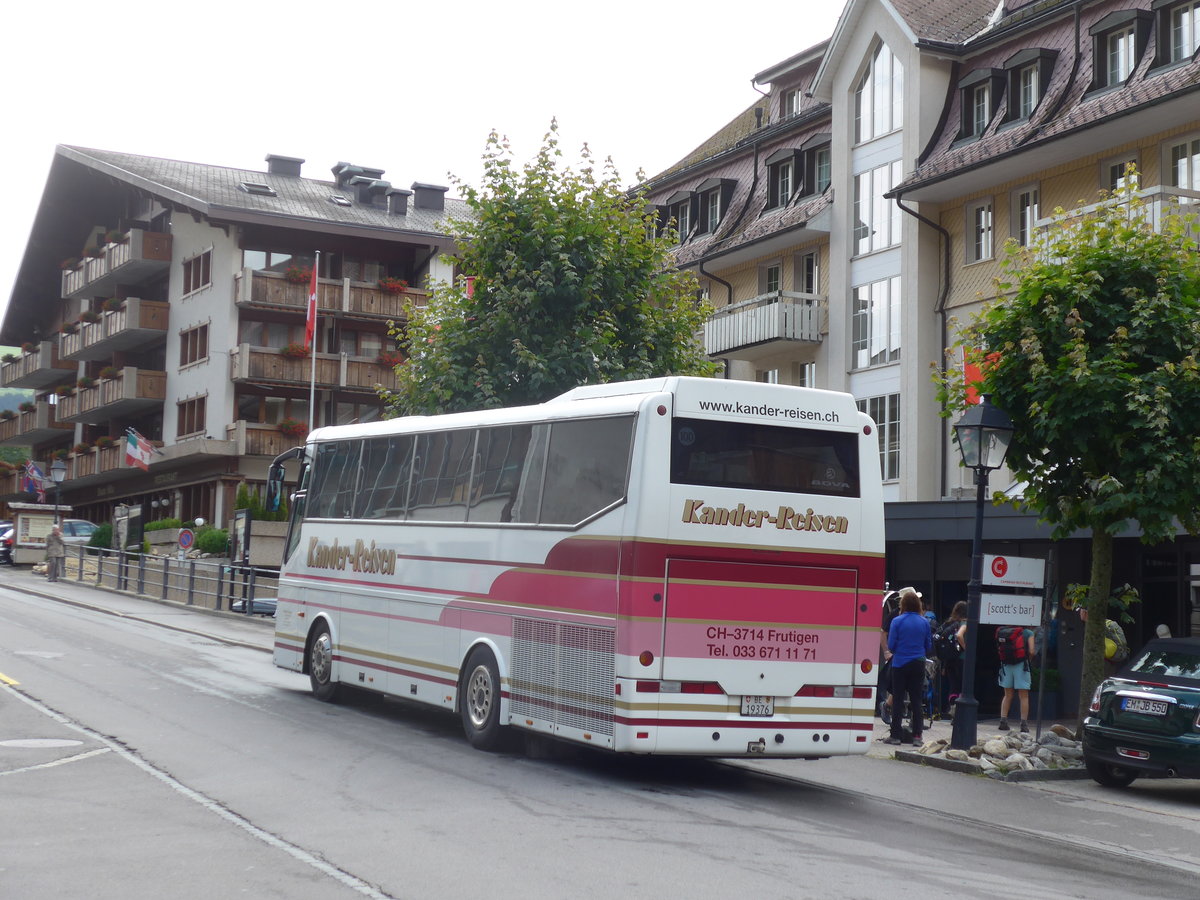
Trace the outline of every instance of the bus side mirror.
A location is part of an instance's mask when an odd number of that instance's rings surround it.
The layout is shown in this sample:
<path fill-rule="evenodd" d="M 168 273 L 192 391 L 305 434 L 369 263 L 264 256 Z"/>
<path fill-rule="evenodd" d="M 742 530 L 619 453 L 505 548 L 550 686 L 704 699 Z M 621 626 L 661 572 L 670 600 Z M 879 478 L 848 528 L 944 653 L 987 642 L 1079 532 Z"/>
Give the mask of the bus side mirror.
<path fill-rule="evenodd" d="M 279 510 L 282 496 L 285 473 L 284 465 L 274 462 L 269 468 L 266 488 L 265 505 L 267 511 L 273 513 Z"/>

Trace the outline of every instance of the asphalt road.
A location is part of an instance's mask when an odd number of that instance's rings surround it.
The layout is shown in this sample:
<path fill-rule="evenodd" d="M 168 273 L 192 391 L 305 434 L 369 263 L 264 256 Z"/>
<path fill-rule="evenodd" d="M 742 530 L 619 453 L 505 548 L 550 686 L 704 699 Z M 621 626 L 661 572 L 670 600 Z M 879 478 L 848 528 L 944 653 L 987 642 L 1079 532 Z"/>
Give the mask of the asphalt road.
<path fill-rule="evenodd" d="M 527 752 L 483 754 L 465 744 L 453 716 L 361 695 L 334 707 L 310 698 L 305 678 L 269 665 L 270 623 L 215 617 L 66 584 L 45 598 L 45 584 L 12 570 L 0 574 L 0 802 L 5 826 L 0 842 L 0 898 L 392 897 L 396 898 L 725 897 L 742 893 L 776 897 L 1196 897 L 1200 858 L 1200 784 L 1139 782 L 1128 792 L 1105 791 L 1090 782 L 1009 784 L 876 758 L 748 763 L 619 758 L 537 743 Z"/>

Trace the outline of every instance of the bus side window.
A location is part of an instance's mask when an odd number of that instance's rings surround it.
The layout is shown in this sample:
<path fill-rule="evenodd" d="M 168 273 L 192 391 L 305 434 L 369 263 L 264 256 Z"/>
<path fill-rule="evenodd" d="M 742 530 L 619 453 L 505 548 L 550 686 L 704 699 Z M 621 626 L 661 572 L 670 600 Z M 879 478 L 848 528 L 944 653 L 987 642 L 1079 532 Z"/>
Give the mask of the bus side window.
<path fill-rule="evenodd" d="M 537 424 L 532 427 L 528 446 L 521 469 L 515 500 L 510 511 L 511 522 L 532 524 L 538 521 L 541 502 L 546 457 L 551 427 L 547 424 Z"/>
<path fill-rule="evenodd" d="M 387 438 L 376 438 L 365 441 L 362 461 L 363 487 L 355 501 L 355 518 L 404 520 L 409 478 L 411 470 L 413 437 L 406 435 Z"/>
<path fill-rule="evenodd" d="M 358 464 L 360 441 L 338 441 L 317 445 L 315 471 L 312 477 L 312 487 L 309 493 L 309 516 L 315 518 L 343 518 L 351 516 L 354 495 L 359 468 Z"/>
<path fill-rule="evenodd" d="M 467 494 L 475 443 L 475 429 L 418 434 L 416 455 L 424 464 L 414 471 L 408 511 L 409 518 L 430 521 L 465 522 Z"/>
<path fill-rule="evenodd" d="M 292 494 L 289 513 L 289 521 L 283 558 L 286 563 L 298 545 L 301 531 L 301 524 L 306 517 L 307 501 L 311 471 L 311 466 L 305 463 L 301 468 L 296 491 Z"/>
<path fill-rule="evenodd" d="M 472 496 L 467 520 L 474 522 L 514 522 L 513 514 L 533 428 L 527 424 L 480 429 L 477 446 L 477 459 L 472 481 Z"/>
<path fill-rule="evenodd" d="M 541 523 L 571 525 L 579 523 L 623 498 L 626 491 L 634 416 L 615 416 L 603 418 L 553 422 L 547 456 L 544 493 L 540 518 Z"/>

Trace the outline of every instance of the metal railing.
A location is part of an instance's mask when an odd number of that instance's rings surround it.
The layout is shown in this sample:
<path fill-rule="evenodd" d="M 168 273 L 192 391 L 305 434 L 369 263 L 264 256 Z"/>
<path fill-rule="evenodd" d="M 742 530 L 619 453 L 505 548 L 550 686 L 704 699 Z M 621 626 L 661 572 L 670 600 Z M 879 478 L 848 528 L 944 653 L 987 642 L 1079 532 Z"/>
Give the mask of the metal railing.
<path fill-rule="evenodd" d="M 184 559 L 78 546 L 68 547 L 64 578 L 109 590 L 211 610 L 239 612 L 249 615 L 273 613 L 273 605 L 262 601 L 277 597 L 278 570 L 271 568 L 242 565 L 219 559 Z"/>

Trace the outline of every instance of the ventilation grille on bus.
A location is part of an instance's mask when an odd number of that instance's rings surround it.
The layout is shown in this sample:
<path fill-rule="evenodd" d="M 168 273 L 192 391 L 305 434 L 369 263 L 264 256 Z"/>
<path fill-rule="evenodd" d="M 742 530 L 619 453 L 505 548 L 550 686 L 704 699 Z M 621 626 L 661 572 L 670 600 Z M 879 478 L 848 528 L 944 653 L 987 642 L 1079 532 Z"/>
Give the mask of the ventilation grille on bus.
<path fill-rule="evenodd" d="M 612 691 L 614 672 L 614 639 L 613 630 L 526 619 L 515 619 L 512 660 L 511 701 L 513 715 L 550 721 L 557 725 L 611 736 L 613 707 Z"/>

